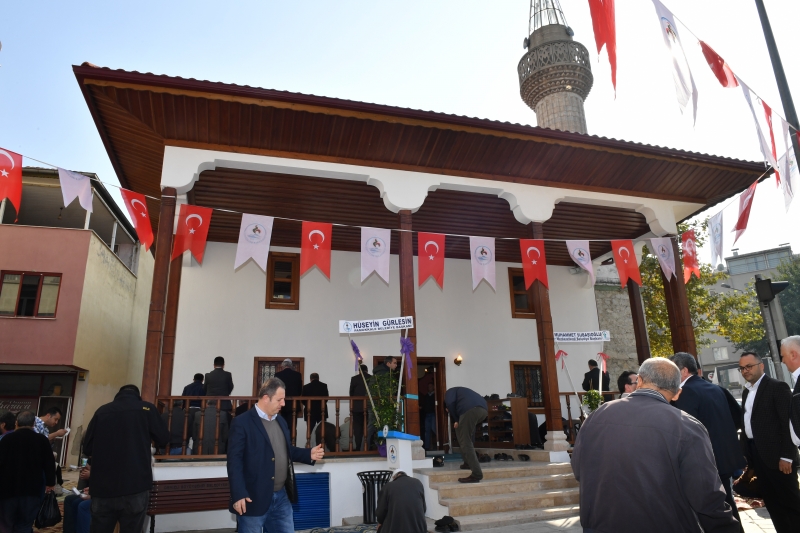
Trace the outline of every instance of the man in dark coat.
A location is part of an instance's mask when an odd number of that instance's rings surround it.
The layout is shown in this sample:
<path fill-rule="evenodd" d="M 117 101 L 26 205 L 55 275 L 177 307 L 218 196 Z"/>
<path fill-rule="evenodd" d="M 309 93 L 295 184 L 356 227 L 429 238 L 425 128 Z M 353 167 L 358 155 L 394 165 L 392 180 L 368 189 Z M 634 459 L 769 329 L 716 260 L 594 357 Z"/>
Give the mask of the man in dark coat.
<path fill-rule="evenodd" d="M 797 476 L 798 450 L 791 438 L 789 411 L 793 393 L 786 383 L 771 378 L 764 374 L 764 365 L 760 356 L 751 352 L 745 352 L 740 357 L 739 367 L 743 378 L 747 381 L 742 398 L 744 417 L 744 428 L 740 435 L 748 466 L 754 469 L 761 495 L 777 533 L 797 532 L 800 525 L 800 489 Z"/>
<path fill-rule="evenodd" d="M 580 519 L 584 532 L 630 533 L 679 531 L 690 532 L 739 533 L 740 527 L 725 499 L 725 491 L 719 479 L 707 431 L 699 421 L 668 404 L 679 390 L 680 372 L 673 362 L 662 358 L 650 358 L 640 366 L 638 389 L 626 398 L 603 404 L 586 419 L 577 436 L 572 459 L 573 472 L 580 485 Z"/>
<path fill-rule="evenodd" d="M 291 359 L 287 358 L 282 362 L 280 371 L 275 373 L 275 377 L 281 380 L 285 386 L 285 397 L 295 399 L 302 395 L 303 381 L 301 374 L 293 369 L 293 365 Z M 282 408 L 280 413 L 289 428 L 292 428 L 293 410 L 297 412 L 297 416 L 300 417 L 299 403 L 295 405 L 293 402 L 288 402 Z"/>
<path fill-rule="evenodd" d="M 305 402 L 303 403 L 304 413 L 304 417 L 311 428 L 313 428 L 324 418 L 326 421 L 328 417 L 327 406 L 325 406 L 323 418 L 323 402 L 319 400 L 310 401 L 310 416 Z M 302 392 L 302 396 L 307 397 L 325 397 L 329 396 L 327 384 L 320 381 L 318 373 L 310 373 L 310 383 L 303 386 Z"/>
<path fill-rule="evenodd" d="M 193 378 L 193 382 L 183 388 L 182 396 L 205 396 L 206 394 L 204 384 L 203 386 L 204 376 L 200 373 L 196 373 Z M 189 403 L 190 408 L 201 408 L 201 400 L 191 400 Z M 233 386 L 231 378 L 230 387 L 232 391 Z M 224 359 L 222 367 L 224 369 Z"/>
<path fill-rule="evenodd" d="M 361 451 L 364 441 L 364 415 L 365 409 L 369 409 L 369 399 L 361 401 L 353 401 L 351 407 L 352 425 L 353 429 L 354 451 Z M 360 373 L 351 378 L 349 389 L 349 397 L 367 397 L 367 390 L 366 385 L 372 377 L 368 372 L 368 365 L 360 364 Z"/>
<path fill-rule="evenodd" d="M 487 401 L 476 392 L 465 387 L 455 387 L 446 391 L 444 400 L 446 409 L 451 419 L 455 421 L 454 426 L 457 436 L 460 451 L 467 467 L 472 471 L 468 477 L 457 479 L 462 483 L 478 483 L 483 477 L 482 470 L 475 451 L 473 441 L 476 429 L 487 417 L 488 413 Z"/>
<path fill-rule="evenodd" d="M 378 375 L 380 374 L 392 372 L 396 370 L 398 366 L 397 358 L 393 356 L 386 356 L 383 362 L 375 367 L 373 371 L 373 375 Z"/>
<path fill-rule="evenodd" d="M 424 533 L 428 531 L 425 515 L 426 509 L 424 488 L 421 482 L 402 471 L 398 471 L 393 477 L 392 481 L 387 484 L 382 488 L 377 505 L 376 516 L 377 520 L 380 525 L 380 533 Z"/>
<path fill-rule="evenodd" d="M 214 370 L 205 375 L 204 391 L 206 396 L 230 396 L 234 386 L 231 373 L 224 370 L 225 361 L 223 357 L 219 356 L 214 358 Z M 219 408 L 230 415 L 232 408 L 232 403 L 228 400 L 223 400 Z"/>
<path fill-rule="evenodd" d="M 287 494 L 286 484 L 292 482 L 288 475 L 291 462 L 299 462 L 312 465 L 325 455 L 321 444 L 312 449 L 292 447 L 288 428 L 283 418 L 278 415 L 285 402 L 285 386 L 279 378 L 270 378 L 259 390 L 259 399 L 254 408 L 235 418 L 231 427 L 227 460 L 227 468 L 230 490 L 230 512 L 238 515 L 238 532 L 243 533 L 294 533 L 293 510 Z"/>
<path fill-rule="evenodd" d="M 41 505 L 41 495 L 44 487 L 46 492 L 51 492 L 55 484 L 55 460 L 48 438 L 33 431 L 35 416 L 29 411 L 22 411 L 17 417 L 16 430 L 7 434 L 0 442 L 0 470 L 2 477 L 0 484 L 0 532 L 28 533 L 32 532 L 32 526 Z"/>
<path fill-rule="evenodd" d="M 790 428 L 791 432 L 790 436 L 794 444 L 800 446 L 800 336 L 796 335 L 785 338 L 781 342 L 781 354 L 782 360 L 792 374 L 792 378 L 795 382 L 790 409 Z"/>
<path fill-rule="evenodd" d="M 600 370 L 595 359 L 590 359 L 588 362 L 589 370 L 584 376 L 582 387 L 584 391 L 597 390 L 600 383 Z M 610 390 L 610 378 L 608 372 L 604 372 L 602 375 L 602 389 L 604 393 Z M 604 394 L 603 397 L 606 402 L 613 400 L 613 396 L 609 394 Z"/>
<path fill-rule="evenodd" d="M 736 426 L 731 414 L 725 394 L 720 387 L 704 380 L 698 376 L 697 360 L 690 354 L 681 351 L 669 358 L 681 370 L 681 392 L 678 398 L 672 402 L 674 406 L 698 419 L 708 431 L 720 479 L 726 492 L 726 501 L 731 506 L 735 519 L 740 520 L 732 492 L 732 475 L 747 465 L 739 443 Z"/>
<path fill-rule="evenodd" d="M 92 533 L 112 533 L 118 521 L 120 525 L 120 533 L 142 533 L 153 480 L 151 462 L 151 442 L 155 443 L 156 448 L 163 447 L 169 443 L 170 435 L 166 422 L 162 419 L 154 405 L 141 399 L 138 388 L 134 385 L 125 385 L 119 391 L 113 401 L 98 408 L 88 425 L 84 442 L 84 453 L 91 458 Z"/>

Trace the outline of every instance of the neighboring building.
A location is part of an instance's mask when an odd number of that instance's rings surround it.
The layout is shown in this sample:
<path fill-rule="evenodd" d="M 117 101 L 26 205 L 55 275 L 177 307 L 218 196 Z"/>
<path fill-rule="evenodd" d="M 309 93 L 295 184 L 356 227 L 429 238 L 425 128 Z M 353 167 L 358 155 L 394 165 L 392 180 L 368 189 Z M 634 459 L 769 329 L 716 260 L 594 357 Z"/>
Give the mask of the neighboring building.
<path fill-rule="evenodd" d="M 18 222 L 12 205 L 7 202 L 0 226 L 0 398 L 0 411 L 30 409 L 40 413 L 53 405 L 59 406 L 65 414 L 62 424 L 71 427 L 70 435 L 53 443 L 62 463 L 76 464 L 82 436 L 95 409 L 112 399 L 119 387 L 128 382 L 140 383 L 154 256 L 143 251 L 133 228 L 101 183 L 94 181 L 93 213 L 89 214 L 75 200 L 65 209 L 56 170 L 24 168 L 22 202 Z"/>
<path fill-rule="evenodd" d="M 739 254 L 734 250 L 732 256 L 725 258 L 726 268 L 729 278 L 716 284 L 711 290 L 719 292 L 732 291 L 745 291 L 754 284 L 756 274 L 778 281 L 776 269 L 781 263 L 792 259 L 793 254 L 790 245 L 785 245 L 780 247 L 746 254 Z M 741 395 L 745 381 L 741 377 L 738 370 L 738 362 L 740 351 L 729 341 L 723 337 L 715 335 L 707 336 L 714 341 L 712 345 L 702 350 L 699 356 L 705 373 L 714 372 L 713 379 L 730 390 L 737 397 Z M 772 361 L 767 358 L 766 363 L 767 372 L 773 375 Z"/>

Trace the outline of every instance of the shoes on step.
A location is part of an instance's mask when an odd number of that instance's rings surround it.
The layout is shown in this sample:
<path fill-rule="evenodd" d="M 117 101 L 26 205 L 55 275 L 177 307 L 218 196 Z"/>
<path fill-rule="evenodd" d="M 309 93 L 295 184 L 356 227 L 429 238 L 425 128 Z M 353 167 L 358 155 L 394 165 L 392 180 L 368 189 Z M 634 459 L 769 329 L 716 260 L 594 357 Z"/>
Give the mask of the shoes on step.
<path fill-rule="evenodd" d="M 521 461 L 530 461 L 530 457 L 526 454 L 519 454 L 518 456 Z"/>
<path fill-rule="evenodd" d="M 433 467 L 444 467 L 444 459 L 440 456 L 438 456 L 433 458 Z"/>
<path fill-rule="evenodd" d="M 464 478 L 460 478 L 457 480 L 461 483 L 479 483 L 481 480 L 471 475 L 469 476 Z"/>
<path fill-rule="evenodd" d="M 448 526 L 455 523 L 455 521 L 452 516 L 446 515 L 444 517 L 440 519 L 435 521 L 434 524 L 437 526 Z"/>

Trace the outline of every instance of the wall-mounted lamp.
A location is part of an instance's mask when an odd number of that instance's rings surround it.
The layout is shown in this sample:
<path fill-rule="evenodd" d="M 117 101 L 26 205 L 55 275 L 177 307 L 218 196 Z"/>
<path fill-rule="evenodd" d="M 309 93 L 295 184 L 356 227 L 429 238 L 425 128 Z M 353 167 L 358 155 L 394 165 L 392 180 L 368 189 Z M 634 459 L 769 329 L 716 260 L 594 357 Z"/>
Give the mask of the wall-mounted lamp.
<path fill-rule="evenodd" d="M 463 359 L 461 355 L 462 354 L 458 354 L 456 358 L 454 359 L 454 363 L 458 366 L 462 365 Z"/>

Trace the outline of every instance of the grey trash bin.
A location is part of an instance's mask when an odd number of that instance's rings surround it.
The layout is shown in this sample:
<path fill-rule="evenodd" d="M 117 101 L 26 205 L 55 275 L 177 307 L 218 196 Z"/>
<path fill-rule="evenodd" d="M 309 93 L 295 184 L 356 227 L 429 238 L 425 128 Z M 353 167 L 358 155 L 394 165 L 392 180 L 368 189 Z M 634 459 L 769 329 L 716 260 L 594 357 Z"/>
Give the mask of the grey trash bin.
<path fill-rule="evenodd" d="M 389 482 L 394 472 L 386 470 L 381 470 L 377 471 L 371 471 L 361 472 L 357 474 L 362 484 L 363 508 L 363 522 L 366 524 L 373 524 L 377 523 L 376 513 L 379 494 L 384 485 Z"/>

